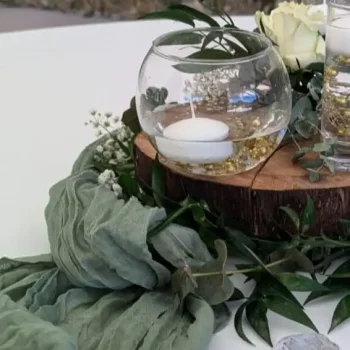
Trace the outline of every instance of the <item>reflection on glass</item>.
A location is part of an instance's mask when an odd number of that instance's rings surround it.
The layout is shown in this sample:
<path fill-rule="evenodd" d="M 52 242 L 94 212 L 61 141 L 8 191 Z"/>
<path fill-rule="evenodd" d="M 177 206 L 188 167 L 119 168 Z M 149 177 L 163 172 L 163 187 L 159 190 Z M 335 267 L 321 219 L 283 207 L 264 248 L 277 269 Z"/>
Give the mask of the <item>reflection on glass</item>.
<path fill-rule="evenodd" d="M 288 75 L 282 61 L 267 38 L 259 34 L 231 29 L 216 29 L 186 30 L 167 34 L 155 40 L 142 65 L 139 76 L 138 91 L 136 97 L 138 113 L 142 128 L 149 136 L 154 146 L 165 159 L 184 171 L 213 176 L 233 174 L 251 169 L 267 158 L 277 148 L 285 133 L 290 118 L 291 94 Z"/>

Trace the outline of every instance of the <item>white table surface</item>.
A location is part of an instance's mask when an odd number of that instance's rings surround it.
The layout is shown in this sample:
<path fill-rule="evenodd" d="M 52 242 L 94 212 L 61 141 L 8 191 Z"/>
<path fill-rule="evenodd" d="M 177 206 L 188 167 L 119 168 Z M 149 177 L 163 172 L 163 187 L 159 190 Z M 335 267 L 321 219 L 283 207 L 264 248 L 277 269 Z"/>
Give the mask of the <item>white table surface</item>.
<path fill-rule="evenodd" d="M 75 159 L 84 146 L 94 139 L 93 132 L 83 124 L 88 118 L 91 109 L 121 113 L 128 107 L 129 100 L 134 95 L 139 67 L 154 38 L 170 30 L 186 27 L 180 24 L 166 21 L 128 22 L 0 34 L 0 160 L 1 164 L 0 181 L 2 185 L 0 197 L 1 222 L 2 228 L 0 235 L 0 256 L 18 257 L 37 254 L 49 251 L 43 212 L 48 200 L 48 189 L 55 182 L 67 176 Z M 253 349 L 236 335 L 232 321 L 229 326 L 213 338 L 210 350 Z M 314 303 L 305 309 L 322 333 L 326 333 L 329 327 L 331 315 L 336 305 L 336 299 L 321 303 Z M 286 335 L 298 333 L 307 333 L 308 329 L 288 321 L 270 312 L 272 338 L 274 343 Z M 350 339 L 350 322 L 331 333 L 330 338 L 340 346 L 342 350 L 347 350 Z M 246 29 L 253 29 L 254 22 L 252 17 L 233 18 L 237 25 Z M 257 346 L 258 350 L 270 349 L 247 327 L 247 334 Z M 239 284 L 243 291 L 249 291 L 249 287 Z"/>

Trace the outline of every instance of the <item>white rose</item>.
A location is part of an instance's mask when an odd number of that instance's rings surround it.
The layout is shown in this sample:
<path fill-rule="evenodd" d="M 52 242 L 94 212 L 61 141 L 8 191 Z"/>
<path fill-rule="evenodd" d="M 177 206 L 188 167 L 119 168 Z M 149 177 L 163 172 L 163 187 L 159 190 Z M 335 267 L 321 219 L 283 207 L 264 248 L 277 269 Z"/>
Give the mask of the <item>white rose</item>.
<path fill-rule="evenodd" d="M 298 70 L 300 63 L 300 68 L 304 68 L 309 64 L 315 62 L 323 62 L 325 54 L 325 42 L 321 34 L 323 30 L 325 18 L 323 11 L 313 11 L 311 7 L 303 4 L 297 4 L 294 2 L 281 2 L 277 8 L 272 11 L 269 16 L 259 11 L 255 14 L 255 19 L 261 33 L 265 33 L 276 45 L 276 48 L 286 65 L 293 71 Z"/>

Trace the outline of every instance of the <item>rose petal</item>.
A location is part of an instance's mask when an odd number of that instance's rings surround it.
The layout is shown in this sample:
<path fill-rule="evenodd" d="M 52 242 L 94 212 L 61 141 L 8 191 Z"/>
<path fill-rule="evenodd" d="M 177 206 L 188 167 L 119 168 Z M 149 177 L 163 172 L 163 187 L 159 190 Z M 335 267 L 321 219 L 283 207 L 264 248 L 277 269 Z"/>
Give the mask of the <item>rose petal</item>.
<path fill-rule="evenodd" d="M 298 70 L 300 68 L 304 68 L 311 63 L 315 62 L 319 62 L 323 60 L 321 59 L 320 59 L 316 53 L 312 52 L 313 53 L 304 53 L 295 55 L 295 54 L 288 55 L 283 57 L 283 61 L 284 61 L 286 66 L 291 68 L 292 71 Z M 300 67 L 299 68 L 298 61 L 300 65 Z"/>

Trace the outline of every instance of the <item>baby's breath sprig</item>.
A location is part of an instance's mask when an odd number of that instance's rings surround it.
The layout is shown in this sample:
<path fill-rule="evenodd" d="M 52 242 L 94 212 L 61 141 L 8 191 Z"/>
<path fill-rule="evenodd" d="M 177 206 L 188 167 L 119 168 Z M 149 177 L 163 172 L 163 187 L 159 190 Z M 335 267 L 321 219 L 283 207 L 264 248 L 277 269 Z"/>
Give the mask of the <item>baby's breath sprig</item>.
<path fill-rule="evenodd" d="M 131 156 L 130 145 L 134 136 L 132 132 L 121 120 L 121 118 L 111 113 L 104 113 L 104 114 L 94 111 L 90 111 L 90 119 L 85 125 L 91 125 L 95 131 L 96 137 L 101 137 L 101 143 L 96 148 L 94 159 L 98 164 L 101 171 L 112 168 L 118 173 L 132 170 L 134 167 Z"/>
<path fill-rule="evenodd" d="M 118 179 L 116 175 L 113 170 L 107 169 L 104 172 L 99 175 L 98 180 L 99 183 L 108 189 L 114 192 L 119 199 L 121 197 L 123 192 L 121 187 L 118 183 Z"/>

